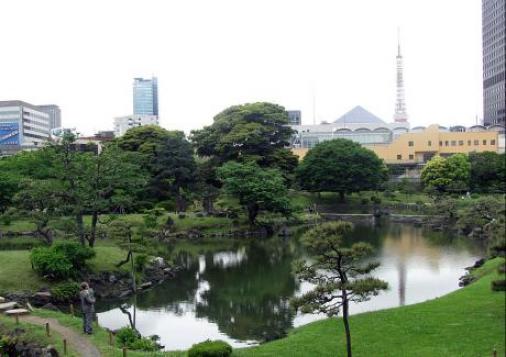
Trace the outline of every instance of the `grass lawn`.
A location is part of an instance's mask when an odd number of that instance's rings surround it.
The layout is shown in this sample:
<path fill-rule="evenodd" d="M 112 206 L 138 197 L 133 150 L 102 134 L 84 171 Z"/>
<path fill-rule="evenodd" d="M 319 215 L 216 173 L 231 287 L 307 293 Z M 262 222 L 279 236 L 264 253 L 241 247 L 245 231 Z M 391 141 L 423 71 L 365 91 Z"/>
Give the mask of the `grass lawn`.
<path fill-rule="evenodd" d="M 94 328 L 94 334 L 89 337 L 91 341 L 100 351 L 103 357 L 111 357 L 122 356 L 122 351 L 119 347 L 109 345 L 109 335 L 106 330 L 95 325 Z M 47 310 L 37 309 L 33 314 L 41 317 L 54 318 L 59 321 L 63 325 L 69 327 L 81 333 L 82 328 L 82 318 Z M 186 353 L 177 351 L 171 352 L 161 352 L 157 353 L 151 352 L 137 352 L 128 350 L 128 357 L 155 356 L 180 357 L 186 356 Z"/>
<path fill-rule="evenodd" d="M 491 291 L 491 281 L 500 277 L 496 270 L 502 259 L 496 258 L 476 272 L 481 279 L 465 288 L 440 298 L 419 304 L 357 315 L 351 317 L 351 328 L 353 352 L 356 356 L 491 356 L 493 349 L 497 349 L 498 356 L 505 355 L 505 293 Z M 292 330 L 288 337 L 252 348 L 234 350 L 234 356 L 345 356 L 345 341 L 342 320 L 326 319 Z"/>
<path fill-rule="evenodd" d="M 55 332 L 53 330 L 50 337 L 46 336 L 45 328 L 31 324 L 21 322 L 17 325 L 12 317 L 7 317 L 4 315 L 0 315 L 0 331 L 5 328 L 7 330 L 12 330 L 16 328 L 22 328 L 25 332 L 23 335 L 23 340 L 26 341 L 37 343 L 44 347 L 51 345 L 55 347 L 59 353 L 59 354 L 63 356 L 63 338 Z M 75 351 L 73 351 L 68 345 L 66 356 L 72 357 L 77 356 L 81 356 Z"/>
<path fill-rule="evenodd" d="M 52 283 L 42 280 L 31 268 L 30 257 L 30 251 L 26 250 L 0 250 L 0 292 L 4 291 L 35 291 L 44 286 L 50 286 Z M 111 271 L 119 269 L 113 265 L 126 258 L 126 252 L 118 247 L 99 244 L 95 249 L 96 255 L 90 262 L 91 268 L 95 271 Z"/>

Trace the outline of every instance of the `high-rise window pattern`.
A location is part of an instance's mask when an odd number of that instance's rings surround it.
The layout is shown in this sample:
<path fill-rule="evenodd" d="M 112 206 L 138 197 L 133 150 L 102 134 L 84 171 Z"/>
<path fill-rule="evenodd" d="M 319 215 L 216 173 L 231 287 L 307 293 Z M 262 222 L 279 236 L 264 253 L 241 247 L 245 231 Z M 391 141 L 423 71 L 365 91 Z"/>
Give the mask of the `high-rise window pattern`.
<path fill-rule="evenodd" d="M 133 107 L 134 115 L 151 115 L 158 116 L 158 90 L 157 77 L 150 78 L 152 79 L 136 78 L 134 79 L 133 88 Z"/>

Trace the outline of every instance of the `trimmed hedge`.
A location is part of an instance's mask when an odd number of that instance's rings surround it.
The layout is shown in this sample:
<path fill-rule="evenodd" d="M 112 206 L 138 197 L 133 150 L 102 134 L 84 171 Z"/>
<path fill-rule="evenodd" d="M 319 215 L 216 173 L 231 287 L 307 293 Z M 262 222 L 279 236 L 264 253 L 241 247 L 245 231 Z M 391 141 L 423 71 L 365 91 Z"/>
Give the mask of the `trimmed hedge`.
<path fill-rule="evenodd" d="M 232 352 L 232 348 L 229 344 L 225 342 L 220 340 L 214 341 L 207 340 L 207 341 L 193 345 L 188 352 L 188 357 L 227 357 L 231 356 Z"/>

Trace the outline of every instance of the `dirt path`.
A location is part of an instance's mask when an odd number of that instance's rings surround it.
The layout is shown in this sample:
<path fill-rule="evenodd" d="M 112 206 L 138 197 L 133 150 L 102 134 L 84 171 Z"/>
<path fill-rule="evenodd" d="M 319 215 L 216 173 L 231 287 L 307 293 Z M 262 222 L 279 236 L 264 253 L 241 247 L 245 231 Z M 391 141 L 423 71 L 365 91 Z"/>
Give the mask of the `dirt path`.
<path fill-rule="evenodd" d="M 44 318 L 28 315 L 24 316 L 20 316 L 21 321 L 44 326 L 47 322 L 50 323 L 51 331 L 55 331 L 64 338 L 66 339 L 68 344 L 71 349 L 85 357 L 101 357 L 99 350 L 83 335 L 74 331 L 73 329 L 66 327 L 60 324 L 57 320 L 50 318 Z"/>

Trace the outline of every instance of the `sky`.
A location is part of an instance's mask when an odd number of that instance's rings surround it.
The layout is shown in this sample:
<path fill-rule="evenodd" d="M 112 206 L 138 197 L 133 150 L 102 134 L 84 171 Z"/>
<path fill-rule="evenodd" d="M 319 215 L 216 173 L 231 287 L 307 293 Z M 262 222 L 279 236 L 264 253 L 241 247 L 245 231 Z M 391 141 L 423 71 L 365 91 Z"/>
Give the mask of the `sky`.
<path fill-rule="evenodd" d="M 412 126 L 436 123 L 444 125 L 472 125 L 482 118 L 481 7 L 480 0 L 226 0 L 146 0 L 142 1 L 116 0 L 69 1 L 65 0 L 4 0 L 0 5 L 0 100 L 22 100 L 35 104 L 57 104 L 61 107 L 63 125 L 87 134 L 113 128 L 113 117 L 132 114 L 132 83 L 134 77 L 158 76 L 159 90 L 160 124 L 167 129 L 188 131 L 212 124 L 213 116 L 231 105 L 260 101 L 274 102 L 290 110 L 302 110 L 302 124 L 334 120 L 358 104 L 388 122 L 392 121 L 395 99 L 397 32 L 399 26 L 403 56 L 407 110 Z"/>

